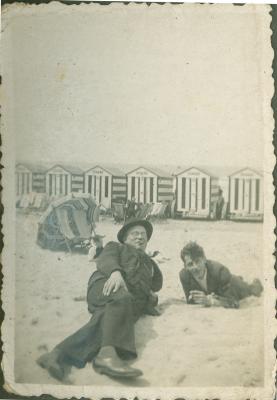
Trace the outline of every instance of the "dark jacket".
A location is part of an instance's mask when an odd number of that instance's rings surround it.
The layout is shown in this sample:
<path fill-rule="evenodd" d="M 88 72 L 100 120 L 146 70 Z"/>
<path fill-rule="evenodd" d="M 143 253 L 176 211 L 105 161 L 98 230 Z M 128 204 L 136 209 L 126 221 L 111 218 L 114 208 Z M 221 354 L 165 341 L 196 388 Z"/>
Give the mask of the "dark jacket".
<path fill-rule="evenodd" d="M 117 242 L 109 242 L 96 260 L 97 267 L 97 271 L 93 273 L 89 281 L 89 289 L 95 281 L 104 277 L 109 278 L 112 272 L 117 270 L 121 272 L 130 293 L 134 295 L 137 301 L 141 300 L 144 302 L 148 299 L 151 291 L 157 292 L 162 288 L 163 280 L 162 274 L 156 263 L 143 251 L 135 249 L 134 247 L 126 244 L 121 244 Z"/>
<path fill-rule="evenodd" d="M 222 302 L 225 307 L 230 308 L 238 308 L 238 299 L 235 298 L 234 292 L 232 286 L 233 279 L 232 275 L 228 269 L 224 266 L 218 262 L 210 260 L 206 260 L 207 276 L 207 290 L 204 290 L 190 272 L 186 268 L 182 269 L 180 273 L 180 278 L 186 297 L 188 303 L 193 303 L 193 301 L 189 299 L 189 294 L 191 290 L 200 290 L 204 292 L 208 295 L 214 293 Z"/>

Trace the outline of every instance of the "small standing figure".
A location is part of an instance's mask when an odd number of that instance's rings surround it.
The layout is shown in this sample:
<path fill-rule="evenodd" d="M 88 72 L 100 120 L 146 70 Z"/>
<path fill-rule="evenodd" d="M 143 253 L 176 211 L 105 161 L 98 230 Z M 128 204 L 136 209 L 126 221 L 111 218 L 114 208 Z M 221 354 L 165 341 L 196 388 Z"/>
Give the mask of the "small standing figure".
<path fill-rule="evenodd" d="M 215 212 L 216 216 L 216 220 L 221 220 L 222 218 L 222 214 L 225 201 L 223 196 L 223 192 L 221 188 L 220 188 L 218 192 L 218 198 L 216 202 L 216 208 Z"/>
<path fill-rule="evenodd" d="M 249 296 L 253 295 L 259 297 L 263 290 L 260 280 L 256 279 L 250 284 L 246 283 L 242 277 L 231 274 L 227 268 L 218 262 L 206 259 L 204 251 L 196 242 L 189 242 L 181 251 L 181 258 L 184 263 L 184 267 L 180 272 L 180 279 L 187 299 L 187 303 L 192 304 L 197 304 L 208 307 L 213 306 L 222 306 L 228 308 L 239 308 L 239 301 Z"/>
<path fill-rule="evenodd" d="M 137 206 L 135 197 L 134 196 L 130 199 L 132 200 L 127 200 L 126 207 L 126 220 L 133 218 L 135 218 L 136 214 L 136 206 Z"/>

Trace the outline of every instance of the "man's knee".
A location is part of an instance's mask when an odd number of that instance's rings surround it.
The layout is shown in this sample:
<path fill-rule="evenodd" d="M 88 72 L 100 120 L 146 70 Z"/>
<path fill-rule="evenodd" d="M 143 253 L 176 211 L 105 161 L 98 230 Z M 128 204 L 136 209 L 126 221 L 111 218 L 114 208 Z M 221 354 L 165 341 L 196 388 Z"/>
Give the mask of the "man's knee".
<path fill-rule="evenodd" d="M 125 289 L 123 288 L 119 288 L 113 295 L 112 301 L 118 303 L 122 303 L 126 304 L 131 303 L 132 299 L 132 294 Z"/>

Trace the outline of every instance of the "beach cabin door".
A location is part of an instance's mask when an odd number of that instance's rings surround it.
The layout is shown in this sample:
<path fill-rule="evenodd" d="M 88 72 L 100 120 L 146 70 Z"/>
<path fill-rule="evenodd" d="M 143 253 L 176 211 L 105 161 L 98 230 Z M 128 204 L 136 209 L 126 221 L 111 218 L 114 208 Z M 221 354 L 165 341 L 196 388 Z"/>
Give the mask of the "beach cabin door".
<path fill-rule="evenodd" d="M 55 167 L 49 171 L 48 172 L 46 176 L 46 192 L 51 196 L 59 196 L 66 195 L 71 192 L 71 175 L 61 167 Z"/>
<path fill-rule="evenodd" d="M 112 175 L 100 167 L 96 167 L 86 172 L 85 184 L 85 188 L 86 192 L 91 194 L 99 204 L 103 204 L 106 208 L 110 208 L 111 206 L 112 179 Z"/>
<path fill-rule="evenodd" d="M 16 167 L 16 195 L 20 195 L 32 192 L 32 174 L 27 168 L 22 165 Z"/>
<path fill-rule="evenodd" d="M 230 209 L 231 213 L 239 214 L 244 215 L 253 215 L 262 213 L 262 201 L 261 180 L 260 176 L 253 171 L 249 170 L 244 170 L 233 176 L 231 180 L 231 190 Z"/>
<path fill-rule="evenodd" d="M 136 201 L 140 203 L 148 203 L 157 202 L 157 176 L 152 173 L 146 169 L 141 167 L 134 171 L 128 174 L 128 199 L 135 197 Z"/>
<path fill-rule="evenodd" d="M 210 177 L 206 174 L 193 167 L 192 169 L 185 171 L 177 176 L 177 190 L 178 194 L 177 201 L 177 210 L 183 212 L 188 215 L 193 215 L 203 217 L 207 217 L 209 214 L 210 200 L 209 193 L 210 181 Z"/>

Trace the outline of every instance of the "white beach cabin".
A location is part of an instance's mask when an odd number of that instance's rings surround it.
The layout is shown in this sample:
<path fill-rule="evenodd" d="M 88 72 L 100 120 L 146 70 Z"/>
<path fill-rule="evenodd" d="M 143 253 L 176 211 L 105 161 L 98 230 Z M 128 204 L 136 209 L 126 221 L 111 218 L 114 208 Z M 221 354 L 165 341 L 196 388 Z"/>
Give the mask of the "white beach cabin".
<path fill-rule="evenodd" d="M 127 186 L 126 177 L 124 172 L 118 168 L 109 166 L 98 165 L 91 168 L 85 172 L 84 184 L 85 186 L 85 192 L 91 194 L 99 204 L 103 204 L 103 206 L 110 209 L 112 205 L 112 201 L 119 199 L 126 201 L 127 193 Z"/>
<path fill-rule="evenodd" d="M 263 178 L 262 173 L 251 168 L 244 168 L 230 175 L 229 180 L 229 192 L 230 214 L 230 219 L 251 220 L 255 220 L 259 221 L 263 220 Z"/>
<path fill-rule="evenodd" d="M 19 196 L 23 194 L 32 193 L 30 192 L 45 193 L 45 176 L 46 168 L 42 166 L 38 165 L 22 163 L 16 164 L 16 195 Z"/>
<path fill-rule="evenodd" d="M 209 171 L 195 167 L 191 167 L 182 170 L 182 171 L 175 173 L 176 177 L 176 196 L 177 206 L 176 208 L 177 212 L 182 212 L 183 217 L 192 218 L 209 218 L 211 211 L 211 206 L 213 199 L 217 196 L 219 188 L 218 181 L 218 177 L 212 175 Z"/>
<path fill-rule="evenodd" d="M 52 166 L 46 173 L 46 193 L 50 196 L 62 196 L 72 192 L 84 192 L 84 182 L 83 171 L 79 168 L 66 165 L 59 165 Z"/>
<path fill-rule="evenodd" d="M 133 170 L 128 172 L 127 175 L 128 199 L 135 197 L 136 201 L 140 203 L 153 203 L 165 201 L 169 201 L 173 199 L 173 177 L 167 172 L 161 169 L 154 167 L 146 167 L 140 166 Z"/>

